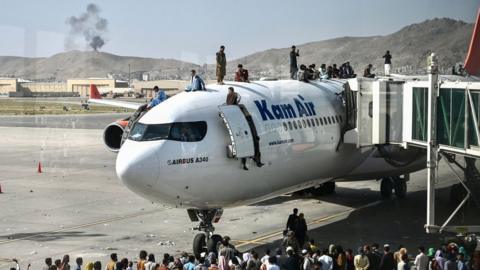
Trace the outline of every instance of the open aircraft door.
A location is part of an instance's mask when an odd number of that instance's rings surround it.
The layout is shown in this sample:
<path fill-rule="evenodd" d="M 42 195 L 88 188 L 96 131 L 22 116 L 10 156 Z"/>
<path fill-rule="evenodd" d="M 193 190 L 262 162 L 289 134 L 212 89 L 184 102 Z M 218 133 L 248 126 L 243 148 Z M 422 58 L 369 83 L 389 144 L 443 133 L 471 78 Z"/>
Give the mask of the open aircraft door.
<path fill-rule="evenodd" d="M 230 139 L 230 143 L 227 148 L 227 153 L 230 158 L 242 158 L 251 157 L 255 155 L 254 140 L 253 135 L 249 124 L 246 118 L 244 113 L 239 106 L 235 105 L 223 105 L 219 106 L 220 116 L 223 120 L 228 131 Z"/>

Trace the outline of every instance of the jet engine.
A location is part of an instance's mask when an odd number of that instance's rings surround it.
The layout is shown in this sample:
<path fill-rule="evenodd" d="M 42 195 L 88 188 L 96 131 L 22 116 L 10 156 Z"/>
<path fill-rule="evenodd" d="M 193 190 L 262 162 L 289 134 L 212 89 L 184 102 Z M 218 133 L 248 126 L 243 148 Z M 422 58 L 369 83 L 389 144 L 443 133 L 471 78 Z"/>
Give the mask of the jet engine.
<path fill-rule="evenodd" d="M 124 120 L 119 120 L 112 123 L 107 126 L 104 130 L 103 136 L 104 142 L 108 149 L 114 152 L 118 152 L 123 142 L 123 136 L 125 129 L 128 125 L 129 122 L 128 119 L 122 119 Z"/>

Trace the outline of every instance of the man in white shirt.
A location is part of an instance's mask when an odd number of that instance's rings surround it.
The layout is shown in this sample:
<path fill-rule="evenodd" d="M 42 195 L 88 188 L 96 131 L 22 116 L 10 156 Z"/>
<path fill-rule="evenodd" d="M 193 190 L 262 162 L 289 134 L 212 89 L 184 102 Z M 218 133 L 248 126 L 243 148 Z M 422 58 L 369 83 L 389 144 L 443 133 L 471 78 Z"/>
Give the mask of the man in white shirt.
<path fill-rule="evenodd" d="M 418 247 L 419 254 L 416 257 L 414 263 L 416 270 L 426 270 L 428 269 L 429 259 L 427 255 L 425 253 L 425 249 L 423 246 L 419 246 L 421 247 Z"/>
<path fill-rule="evenodd" d="M 322 256 L 319 257 L 318 261 L 321 262 L 321 270 L 332 270 L 333 268 L 333 261 L 332 257 L 328 255 L 328 249 L 324 249 L 322 253 Z"/>
<path fill-rule="evenodd" d="M 261 259 L 261 263 L 264 264 L 268 264 L 268 260 L 270 256 L 271 251 L 269 251 L 271 250 L 267 248 L 266 252 L 265 250 L 265 254 Z"/>
<path fill-rule="evenodd" d="M 277 263 L 277 257 L 275 256 L 270 256 L 268 259 L 268 261 L 267 270 L 280 270 L 280 268 Z"/>

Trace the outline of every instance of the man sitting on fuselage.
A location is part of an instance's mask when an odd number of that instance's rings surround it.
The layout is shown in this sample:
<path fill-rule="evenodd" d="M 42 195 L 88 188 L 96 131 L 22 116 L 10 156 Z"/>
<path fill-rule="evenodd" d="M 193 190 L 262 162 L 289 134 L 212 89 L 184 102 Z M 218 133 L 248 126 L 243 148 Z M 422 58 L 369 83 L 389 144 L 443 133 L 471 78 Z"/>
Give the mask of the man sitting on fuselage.
<path fill-rule="evenodd" d="M 167 97 L 164 91 L 159 89 L 159 87 L 158 86 L 154 86 L 153 91 L 155 92 L 155 96 L 150 102 L 147 106 L 147 109 L 150 109 L 156 106 L 167 99 Z"/>
<path fill-rule="evenodd" d="M 185 89 L 187 92 L 201 90 L 205 90 L 205 84 L 201 77 L 198 75 L 197 75 L 195 70 L 191 70 L 191 84 Z"/>

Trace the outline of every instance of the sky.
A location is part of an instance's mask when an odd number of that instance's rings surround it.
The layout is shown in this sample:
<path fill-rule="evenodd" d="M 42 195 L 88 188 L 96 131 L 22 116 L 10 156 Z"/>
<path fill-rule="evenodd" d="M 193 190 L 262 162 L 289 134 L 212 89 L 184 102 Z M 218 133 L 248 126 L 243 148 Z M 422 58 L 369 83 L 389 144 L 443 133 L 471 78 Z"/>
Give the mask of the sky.
<path fill-rule="evenodd" d="M 365 36 L 390 34 L 409 24 L 421 22 L 427 19 L 447 17 L 471 23 L 475 20 L 480 4 L 480 0 L 310 0 L 196 0 L 140 0 L 136 1 L 104 0 L 87 1 L 61 0 L 0 0 L 0 55 L 11 56 L 46 57 L 73 49 L 88 50 L 88 46 L 82 37 L 77 36 L 66 47 L 66 41 L 71 28 L 66 22 L 69 17 L 82 15 L 89 3 L 95 3 L 100 9 L 100 16 L 108 20 L 107 32 L 103 35 L 106 44 L 99 50 L 120 55 L 160 58 L 170 58 L 202 64 L 214 62 L 215 54 L 221 44 L 226 46 L 227 59 L 234 59 L 271 48 L 282 48 L 310 42 L 345 36 Z"/>

